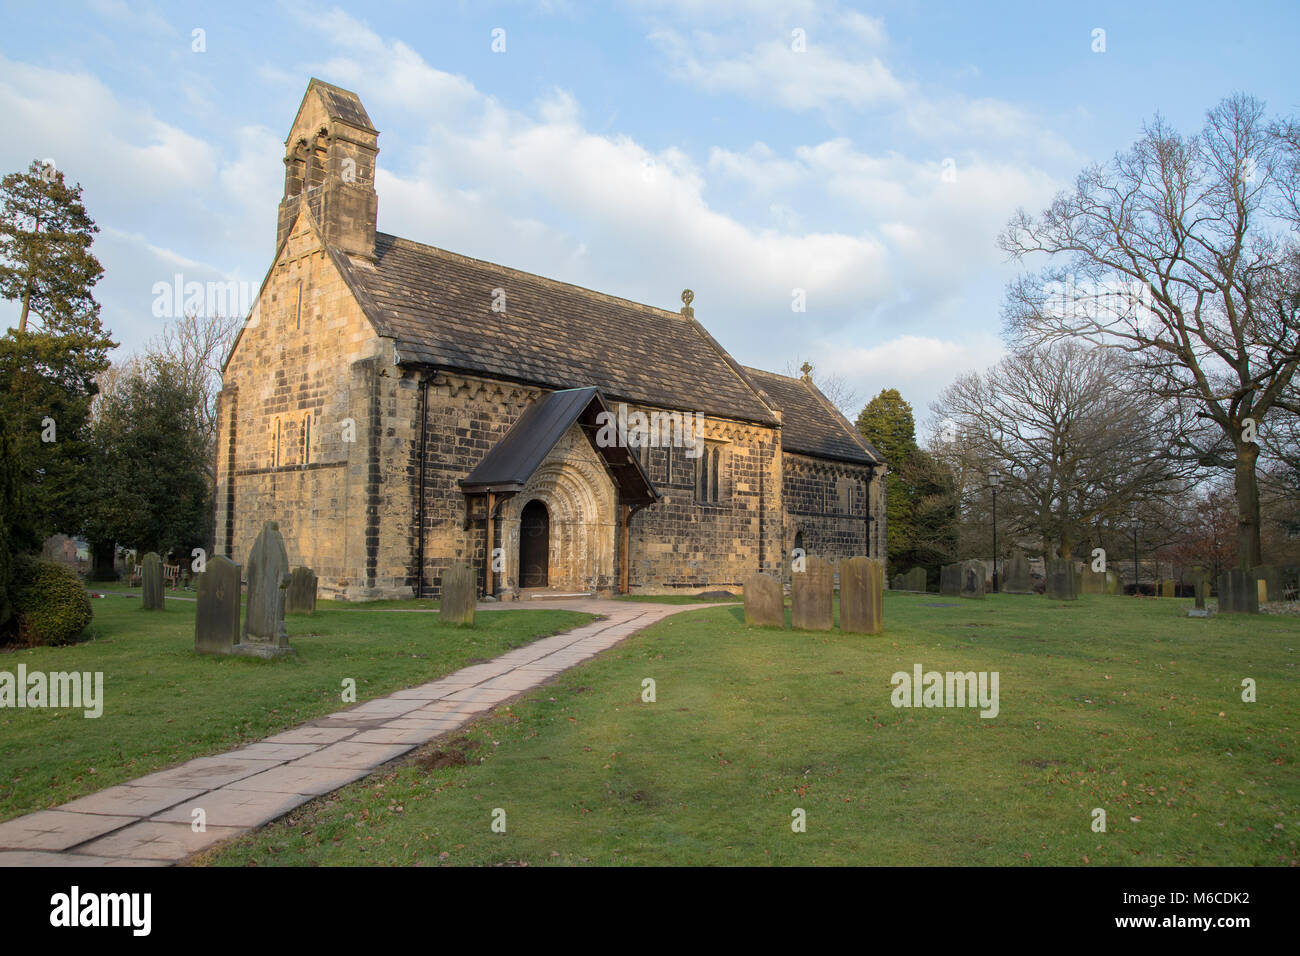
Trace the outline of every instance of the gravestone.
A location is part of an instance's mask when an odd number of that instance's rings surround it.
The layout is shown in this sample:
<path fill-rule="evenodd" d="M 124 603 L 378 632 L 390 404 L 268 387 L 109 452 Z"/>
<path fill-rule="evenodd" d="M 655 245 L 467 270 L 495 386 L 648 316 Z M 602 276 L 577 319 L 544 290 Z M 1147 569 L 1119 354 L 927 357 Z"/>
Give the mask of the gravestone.
<path fill-rule="evenodd" d="M 215 556 L 207 561 L 205 570 L 199 575 L 195 624 L 195 652 L 207 654 L 230 654 L 240 639 L 241 586 L 241 567 L 223 556 Z"/>
<path fill-rule="evenodd" d="M 895 590 L 900 591 L 905 590 L 904 581 L 905 581 L 904 577 L 901 573 L 894 576 L 891 582 L 891 590 Z"/>
<path fill-rule="evenodd" d="M 1159 598 L 1171 598 L 1175 597 L 1175 582 L 1171 579 L 1161 579 L 1159 583 Z"/>
<path fill-rule="evenodd" d="M 151 552 L 145 555 L 141 563 L 142 583 L 142 607 L 147 610 L 159 610 L 164 609 L 165 600 L 161 558 L 157 553 Z"/>
<path fill-rule="evenodd" d="M 880 634 L 883 626 L 883 596 L 884 562 L 860 556 L 844 560 L 840 566 L 840 629 L 845 632 L 869 634 Z"/>
<path fill-rule="evenodd" d="M 805 560 L 805 571 L 792 574 L 792 625 L 795 629 L 830 631 L 833 623 L 833 570 L 829 562 L 822 558 L 810 557 Z"/>
<path fill-rule="evenodd" d="M 948 596 L 959 596 L 961 592 L 961 563 L 954 563 L 942 566 L 940 577 L 940 594 Z"/>
<path fill-rule="evenodd" d="M 904 588 L 909 591 L 924 592 L 927 590 L 927 573 L 925 568 L 919 567 L 915 567 L 905 575 Z"/>
<path fill-rule="evenodd" d="M 1247 573 L 1238 568 L 1225 572 L 1219 576 L 1218 583 L 1219 609 L 1220 613 L 1244 613 L 1253 614 L 1258 613 L 1258 591 L 1256 583 Z"/>
<path fill-rule="evenodd" d="M 977 560 L 972 560 L 961 563 L 960 568 L 960 596 L 964 598 L 979 599 L 984 599 L 986 590 L 986 569 L 984 563 Z"/>
<path fill-rule="evenodd" d="M 775 576 L 757 572 L 744 580 L 744 617 L 746 625 L 751 626 L 785 628 L 784 590 L 782 584 Z"/>
<path fill-rule="evenodd" d="M 1017 551 L 1004 566 L 1000 586 L 1001 591 L 1008 593 L 1025 594 L 1032 593 L 1032 587 L 1030 577 L 1029 561 L 1022 552 Z"/>
<path fill-rule="evenodd" d="M 1105 593 L 1111 595 L 1115 595 L 1119 593 L 1119 576 L 1117 572 L 1108 570 L 1105 574 Z"/>
<path fill-rule="evenodd" d="M 284 620 L 285 600 L 290 578 L 288 556 L 276 521 L 266 521 L 248 554 L 246 562 L 247 586 L 247 602 L 241 642 L 232 649 L 234 654 L 269 658 L 297 653 L 289 644 Z"/>
<path fill-rule="evenodd" d="M 1279 567 L 1268 565 L 1260 565 L 1251 570 L 1250 575 L 1263 586 L 1258 597 L 1260 603 L 1282 600 L 1282 572 Z"/>
<path fill-rule="evenodd" d="M 1093 571 L 1090 565 L 1084 564 L 1079 576 L 1079 593 L 1099 595 L 1105 593 L 1106 577 L 1105 573 Z"/>
<path fill-rule="evenodd" d="M 317 596 L 317 577 L 311 569 L 300 566 L 292 570 L 286 597 L 286 613 L 302 614 L 311 615 L 315 613 Z"/>
<path fill-rule="evenodd" d="M 1048 558 L 1046 562 L 1046 582 L 1045 595 L 1049 598 L 1056 600 L 1077 600 L 1075 569 L 1069 560 L 1057 558 Z"/>
<path fill-rule="evenodd" d="M 1195 604 L 1193 609 L 1189 610 L 1189 616 L 1200 617 L 1209 617 L 1209 612 L 1206 606 L 1206 600 L 1208 596 L 1210 582 L 1208 574 L 1200 567 L 1193 567 L 1191 571 L 1194 589 Z"/>
<path fill-rule="evenodd" d="M 445 623 L 473 626 L 475 621 L 475 614 L 478 592 L 478 581 L 476 571 L 465 563 L 459 563 L 449 567 L 443 572 L 440 602 L 440 619 Z"/>

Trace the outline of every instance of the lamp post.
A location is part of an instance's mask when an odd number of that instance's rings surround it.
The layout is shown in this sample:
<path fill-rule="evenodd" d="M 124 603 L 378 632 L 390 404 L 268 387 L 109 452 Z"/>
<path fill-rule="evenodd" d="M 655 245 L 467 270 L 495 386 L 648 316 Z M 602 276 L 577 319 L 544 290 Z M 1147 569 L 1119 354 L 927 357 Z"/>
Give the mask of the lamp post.
<path fill-rule="evenodd" d="M 996 498 L 997 490 L 1001 475 L 997 469 L 993 469 L 988 476 L 990 488 L 992 489 L 992 512 L 993 534 L 993 592 L 997 594 L 999 590 L 998 569 L 997 560 L 998 556 L 997 543 Z"/>

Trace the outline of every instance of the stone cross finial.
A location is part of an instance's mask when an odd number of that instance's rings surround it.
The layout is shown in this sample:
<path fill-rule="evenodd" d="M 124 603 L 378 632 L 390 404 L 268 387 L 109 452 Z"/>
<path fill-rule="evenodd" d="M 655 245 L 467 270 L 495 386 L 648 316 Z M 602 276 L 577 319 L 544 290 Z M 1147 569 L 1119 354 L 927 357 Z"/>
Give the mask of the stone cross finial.
<path fill-rule="evenodd" d="M 688 318 L 694 318 L 694 311 L 690 304 L 693 302 L 694 295 L 693 291 L 689 289 L 685 289 L 681 294 L 681 299 L 683 303 L 683 307 L 680 314 Z"/>
<path fill-rule="evenodd" d="M 800 368 L 803 380 L 809 380 L 811 371 L 813 370 L 813 366 L 809 362 L 805 361 Z"/>

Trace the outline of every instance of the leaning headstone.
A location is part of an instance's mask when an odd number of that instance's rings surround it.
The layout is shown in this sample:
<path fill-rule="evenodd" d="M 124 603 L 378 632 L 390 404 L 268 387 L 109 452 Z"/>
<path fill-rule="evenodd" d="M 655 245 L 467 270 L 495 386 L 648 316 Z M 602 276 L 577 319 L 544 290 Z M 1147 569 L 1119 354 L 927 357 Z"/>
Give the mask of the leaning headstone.
<path fill-rule="evenodd" d="M 833 622 L 833 570 L 829 562 L 822 558 L 810 557 L 805 560 L 805 571 L 792 574 L 792 626 L 797 629 L 810 630 L 831 630 Z"/>
<path fill-rule="evenodd" d="M 844 560 L 840 566 L 840 629 L 845 632 L 869 634 L 881 634 L 883 623 L 883 596 L 884 562 L 860 556 Z"/>
<path fill-rule="evenodd" d="M 1258 590 L 1255 581 L 1244 571 L 1238 568 L 1222 573 L 1218 578 L 1219 608 L 1220 613 L 1243 613 L 1254 614 L 1258 613 Z"/>
<path fill-rule="evenodd" d="M 144 556 L 141 564 L 142 578 L 142 607 L 147 610 L 159 610 L 164 609 L 165 600 L 162 567 L 161 559 L 157 553 L 151 552 Z"/>
<path fill-rule="evenodd" d="M 224 556 L 215 556 L 207 561 L 205 569 L 198 577 L 197 603 L 195 623 L 195 652 L 207 654 L 230 654 L 240 640 L 241 584 L 241 567 Z"/>
<path fill-rule="evenodd" d="M 960 564 L 961 581 L 960 596 L 964 598 L 985 599 L 986 583 L 986 569 L 983 561 L 971 560 Z"/>
<path fill-rule="evenodd" d="M 290 579 L 288 556 L 277 522 L 266 520 L 247 557 L 246 569 L 248 586 L 246 607 L 241 642 L 232 649 L 235 654 L 270 658 L 297 652 L 289 644 L 284 620 L 285 598 Z"/>
<path fill-rule="evenodd" d="M 1260 591 L 1258 599 L 1262 604 L 1271 601 L 1280 601 L 1282 597 L 1282 569 L 1275 566 L 1267 565 L 1260 565 L 1251 570 L 1250 575 L 1263 586 Z"/>
<path fill-rule="evenodd" d="M 445 623 L 473 626 L 478 593 L 478 579 L 476 571 L 465 563 L 451 565 L 443 572 L 440 602 L 440 619 Z"/>
<path fill-rule="evenodd" d="M 317 596 L 317 577 L 313 571 L 306 567 L 300 566 L 292 570 L 286 597 L 286 613 L 302 614 L 311 615 L 315 613 Z"/>
<path fill-rule="evenodd" d="M 942 566 L 940 577 L 940 594 L 946 596 L 959 596 L 961 592 L 961 563 L 954 563 Z"/>
<path fill-rule="evenodd" d="M 775 576 L 757 572 L 744 580 L 744 617 L 746 625 L 751 626 L 785 628 L 784 590 L 782 584 Z"/>
<path fill-rule="evenodd" d="M 1077 599 L 1075 570 L 1070 561 L 1065 559 L 1055 558 L 1046 560 L 1046 584 L 1045 595 L 1049 598 L 1056 600 L 1073 600 Z"/>
<path fill-rule="evenodd" d="M 1032 592 L 1030 574 L 1029 561 L 1022 552 L 1017 551 L 1004 566 L 1000 583 L 1000 590 L 1006 593 L 1028 594 Z"/>
<path fill-rule="evenodd" d="M 925 592 L 927 589 L 927 573 L 925 568 L 921 567 L 915 567 L 906 574 L 904 585 L 906 590 L 920 592 Z"/>

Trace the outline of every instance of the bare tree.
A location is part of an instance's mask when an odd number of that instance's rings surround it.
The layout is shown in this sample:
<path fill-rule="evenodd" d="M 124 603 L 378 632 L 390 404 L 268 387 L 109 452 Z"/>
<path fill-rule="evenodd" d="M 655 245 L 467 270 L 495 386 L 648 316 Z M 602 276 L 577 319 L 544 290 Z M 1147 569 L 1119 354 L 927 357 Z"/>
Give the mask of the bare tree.
<path fill-rule="evenodd" d="M 814 365 L 801 357 L 786 363 L 784 374 L 790 377 L 801 377 L 806 372 L 817 387 L 829 401 L 851 421 L 861 407 L 860 394 L 842 376 L 818 374 Z"/>
<path fill-rule="evenodd" d="M 1041 542 L 1044 553 L 1067 557 L 1082 542 L 1100 543 L 1104 529 L 1123 519 L 1136 500 L 1168 492 L 1179 485 L 1177 464 L 1169 454 L 1165 436 L 1171 434 L 1170 410 L 1145 403 L 1127 387 L 1125 363 L 1117 354 L 1071 341 L 1012 353 L 984 374 L 972 373 L 959 377 L 931 407 L 939 429 L 931 450 L 956 473 L 966 509 L 982 509 L 991 469 L 1001 472 L 999 495 L 1002 522 L 1013 535 L 1031 536 Z"/>
<path fill-rule="evenodd" d="M 211 480 L 215 483 L 216 471 L 215 450 L 217 423 L 217 395 L 220 390 L 222 367 L 242 323 L 238 317 L 217 315 L 208 317 L 191 312 L 165 328 L 159 337 L 149 343 L 146 354 L 151 360 L 165 362 L 176 368 L 182 385 L 201 399 L 195 411 L 198 423 L 207 441 L 207 467 Z"/>
<path fill-rule="evenodd" d="M 1179 437 L 1180 453 L 1208 466 L 1233 470 L 1238 511 L 1239 561 L 1244 568 L 1261 564 L 1259 491 L 1256 470 L 1260 449 L 1254 434 L 1281 399 L 1300 362 L 1300 288 L 1296 246 L 1285 233 L 1300 217 L 1295 201 L 1300 165 L 1294 125 L 1266 124 L 1262 103 L 1238 94 L 1209 111 L 1202 133 L 1186 139 L 1157 117 L 1129 151 L 1079 174 L 1073 193 L 1063 193 L 1037 218 L 1019 210 L 998 241 L 1016 260 L 1041 252 L 1050 257 L 1049 266 L 1036 276 L 1023 277 L 1009 287 L 1006 312 L 1009 333 L 1027 343 L 1072 338 L 1129 353 L 1148 393 L 1195 411 L 1204 427 L 1186 429 Z"/>

